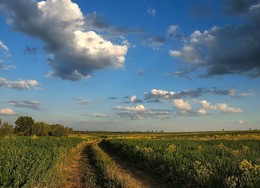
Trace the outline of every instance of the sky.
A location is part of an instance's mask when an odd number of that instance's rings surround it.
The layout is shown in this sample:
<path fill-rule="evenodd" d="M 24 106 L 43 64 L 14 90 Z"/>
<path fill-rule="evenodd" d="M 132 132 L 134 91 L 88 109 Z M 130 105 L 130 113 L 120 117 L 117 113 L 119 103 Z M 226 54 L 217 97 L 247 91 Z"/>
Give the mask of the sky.
<path fill-rule="evenodd" d="M 92 131 L 200 131 L 260 129 L 260 0 L 221 0 L 217 1 L 207 0 L 200 1 L 184 0 L 130 0 L 48 0 L 44 1 L 30 0 L 0 0 L 0 119 L 13 125 L 18 116 L 30 116 L 37 121 L 43 121 L 51 124 L 59 123 L 77 130 Z"/>

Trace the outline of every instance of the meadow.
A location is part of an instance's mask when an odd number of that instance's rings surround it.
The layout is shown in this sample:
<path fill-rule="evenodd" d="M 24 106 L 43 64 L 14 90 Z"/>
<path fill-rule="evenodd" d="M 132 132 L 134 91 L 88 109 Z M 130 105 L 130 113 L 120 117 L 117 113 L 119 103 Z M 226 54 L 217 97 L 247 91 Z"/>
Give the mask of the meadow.
<path fill-rule="evenodd" d="M 78 181 L 82 181 L 80 185 L 74 181 L 72 187 L 87 187 L 91 188 L 98 187 L 127 187 L 131 188 L 142 187 L 260 187 L 260 131 L 240 131 L 238 132 L 213 132 L 191 133 L 120 133 L 96 132 L 80 134 L 72 134 L 66 137 L 59 137 L 11 136 L 0 138 L 0 187 L 66 187 L 70 187 L 66 181 L 73 181 L 73 177 L 65 179 L 63 174 L 70 165 L 72 158 L 76 153 L 71 152 L 81 144 L 81 149 L 76 151 L 81 153 L 80 157 L 73 162 L 79 162 L 84 163 L 84 168 L 80 168 L 81 173 L 71 172 L 72 176 L 80 176 Z"/>

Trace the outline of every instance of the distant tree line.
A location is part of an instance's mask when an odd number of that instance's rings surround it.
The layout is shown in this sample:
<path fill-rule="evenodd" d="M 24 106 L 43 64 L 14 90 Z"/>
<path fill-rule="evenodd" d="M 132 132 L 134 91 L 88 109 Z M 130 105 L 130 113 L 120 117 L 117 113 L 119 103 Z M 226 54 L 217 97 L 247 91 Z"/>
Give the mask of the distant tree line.
<path fill-rule="evenodd" d="M 28 116 L 19 116 L 15 122 L 16 126 L 14 127 L 5 121 L 3 124 L 0 118 L 0 135 L 3 136 L 15 134 L 15 135 L 24 136 L 29 136 L 33 135 L 40 136 L 65 136 L 74 131 L 72 129 L 59 124 L 53 124 L 51 125 L 47 123 L 43 122 L 35 122 L 33 118 Z"/>

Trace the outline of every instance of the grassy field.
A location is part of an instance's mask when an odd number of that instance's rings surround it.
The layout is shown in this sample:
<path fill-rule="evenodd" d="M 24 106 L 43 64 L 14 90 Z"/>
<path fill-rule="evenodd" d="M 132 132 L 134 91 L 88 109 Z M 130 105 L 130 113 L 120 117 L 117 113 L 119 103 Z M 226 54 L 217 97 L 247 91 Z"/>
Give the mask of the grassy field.
<path fill-rule="evenodd" d="M 260 187 L 260 131 L 240 131 L 238 132 L 214 132 L 192 133 L 100 133 L 73 134 L 68 137 L 13 137 L 0 137 L 0 187 L 64 187 L 64 185 L 76 187 L 160 187 Z M 74 168 L 73 172 L 70 173 L 72 177 L 68 177 L 64 179 L 65 168 L 70 170 Z M 72 155 L 79 156 L 71 163 Z M 85 166 L 77 170 L 78 166 Z M 71 183 L 66 183 L 66 181 L 75 181 Z M 81 148 L 76 151 L 75 148 Z M 70 167 L 73 162 L 73 168 Z"/>

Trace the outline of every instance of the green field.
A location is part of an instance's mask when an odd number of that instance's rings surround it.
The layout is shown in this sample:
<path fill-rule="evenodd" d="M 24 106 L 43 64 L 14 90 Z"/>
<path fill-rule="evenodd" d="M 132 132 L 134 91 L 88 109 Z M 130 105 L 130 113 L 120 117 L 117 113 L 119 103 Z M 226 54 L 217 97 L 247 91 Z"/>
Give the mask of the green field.
<path fill-rule="evenodd" d="M 59 185 L 59 179 L 60 173 L 59 165 L 63 165 L 59 162 L 65 159 L 69 152 L 71 148 L 76 147 L 77 144 L 83 140 L 79 138 L 63 138 L 41 137 L 2 137 L 0 140 L 0 187 L 42 187 L 50 185 Z"/>
<path fill-rule="evenodd" d="M 251 132 L 214 132 L 192 133 L 95 133 L 75 134 L 68 137 L 26 137 L 12 136 L 0 138 L 0 187 L 134 187 L 244 187 L 260 187 L 260 133 L 257 131 Z M 76 153 L 71 151 L 81 144 L 81 157 L 75 160 L 85 167 L 80 169 L 79 172 L 73 171 L 74 176 L 80 176 L 78 182 L 72 178 L 64 179 L 63 174 L 70 165 L 70 161 Z M 66 183 L 66 181 L 74 181 L 72 184 Z M 136 175 L 135 172 L 141 173 Z"/>

